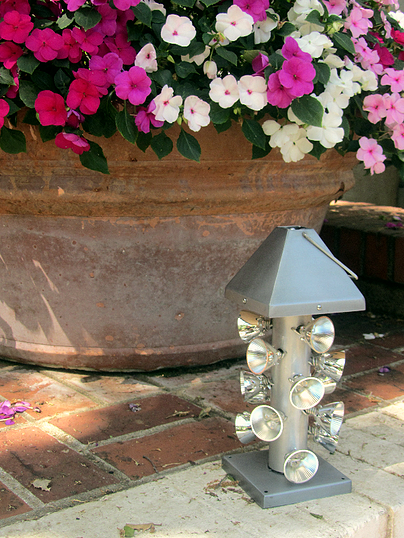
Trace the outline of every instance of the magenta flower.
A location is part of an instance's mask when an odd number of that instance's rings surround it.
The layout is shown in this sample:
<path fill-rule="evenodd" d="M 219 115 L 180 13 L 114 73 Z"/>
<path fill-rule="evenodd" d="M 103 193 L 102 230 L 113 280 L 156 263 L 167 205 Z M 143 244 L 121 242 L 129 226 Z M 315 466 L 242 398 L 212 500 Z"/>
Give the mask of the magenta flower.
<path fill-rule="evenodd" d="M 121 11 L 125 11 L 131 8 L 132 7 L 134 7 L 140 3 L 140 0 L 114 0 L 114 4 L 117 9 Z"/>
<path fill-rule="evenodd" d="M 134 66 L 129 70 L 118 74 L 115 79 L 116 86 L 115 91 L 117 96 L 122 99 L 127 99 L 134 105 L 138 105 L 143 104 L 147 97 L 151 92 L 151 79 L 147 76 L 146 72 L 142 67 Z"/>
<path fill-rule="evenodd" d="M 112 8 L 107 4 L 98 7 L 97 11 L 101 14 L 102 18 L 100 22 L 94 27 L 95 30 L 102 34 L 106 36 L 112 36 L 116 33 L 117 25 L 117 10 Z"/>
<path fill-rule="evenodd" d="M 295 96 L 290 93 L 289 89 L 282 85 L 279 78 L 279 72 L 275 72 L 270 75 L 268 80 L 267 89 L 267 97 L 268 103 L 274 106 L 281 108 L 287 108 L 291 103 L 295 97 Z"/>
<path fill-rule="evenodd" d="M 59 50 L 57 58 L 62 59 L 68 58 L 72 63 L 77 63 L 81 60 L 83 52 L 79 44 L 74 37 L 71 29 L 64 29 L 62 32 L 62 37 L 64 41 L 63 47 Z"/>
<path fill-rule="evenodd" d="M 6 97 L 13 99 L 18 95 L 19 87 L 19 72 L 16 64 L 11 67 L 10 72 L 10 73 L 13 77 L 14 81 L 14 85 L 11 85 L 8 90 L 6 94 Z"/>
<path fill-rule="evenodd" d="M 4 65 L 5 69 L 10 69 L 15 66 L 19 57 L 22 56 L 23 52 L 22 48 L 18 45 L 11 42 L 5 42 L 0 44 L 0 60 Z"/>
<path fill-rule="evenodd" d="M 5 13 L 4 19 L 0 24 L 0 38 L 6 40 L 12 41 L 16 43 L 24 43 L 34 26 L 29 15 L 21 14 L 17 11 L 12 11 Z"/>
<path fill-rule="evenodd" d="M 254 71 L 255 74 L 263 76 L 265 68 L 268 66 L 269 62 L 268 56 L 260 52 L 252 61 L 252 67 Z"/>
<path fill-rule="evenodd" d="M 143 107 L 140 108 L 135 118 L 135 123 L 139 131 L 146 133 L 150 133 L 150 122 L 154 127 L 159 128 L 164 125 L 164 121 L 160 121 L 155 118 L 153 112 L 156 108 L 156 105 L 154 101 L 151 101 L 147 108 Z"/>
<path fill-rule="evenodd" d="M 4 17 L 5 13 L 15 10 L 21 14 L 29 15 L 31 11 L 31 7 L 28 0 L 6 0 L 1 2 L 0 3 L 0 18 Z"/>
<path fill-rule="evenodd" d="M 108 85 L 109 86 L 114 83 L 116 77 L 122 70 L 123 66 L 123 62 L 121 58 L 115 53 L 111 52 L 102 57 L 97 55 L 95 55 L 90 58 L 89 65 L 91 71 L 101 71 L 105 74 Z"/>
<path fill-rule="evenodd" d="M 67 115 L 64 100 L 62 96 L 49 90 L 44 90 L 39 93 L 37 98 L 35 101 L 35 109 L 39 116 L 39 121 L 43 126 L 56 125 L 65 125 L 67 119 Z"/>
<path fill-rule="evenodd" d="M 363 161 L 365 169 L 370 169 L 372 175 L 375 173 L 381 173 L 385 170 L 385 166 L 383 162 L 386 158 L 383 153 L 382 146 L 378 145 L 376 140 L 365 137 L 361 137 L 359 140 L 360 148 L 357 152 L 356 156 L 358 160 Z"/>
<path fill-rule="evenodd" d="M 62 37 L 49 28 L 41 29 L 35 28 L 27 38 L 25 43 L 28 49 L 32 51 L 37 59 L 42 62 L 47 62 L 53 60 L 57 57 L 59 50 L 64 46 L 64 41 Z"/>
<path fill-rule="evenodd" d="M 128 40 L 126 33 L 118 33 L 115 38 L 106 38 L 103 44 L 100 48 L 99 55 L 104 56 L 108 52 L 113 52 L 117 54 L 122 60 L 124 65 L 133 65 L 136 57 L 136 51 Z"/>
<path fill-rule="evenodd" d="M 79 9 L 85 2 L 85 0 L 68 0 L 66 1 L 67 5 L 67 9 L 72 12 L 73 12 Z"/>
<path fill-rule="evenodd" d="M 3 99 L 0 99 L 0 128 L 3 127 L 5 119 L 9 111 L 9 106 L 7 102 Z"/>
<path fill-rule="evenodd" d="M 62 132 L 56 136 L 55 141 L 56 146 L 62 149 L 71 149 L 76 154 L 80 155 L 84 152 L 90 150 L 90 144 L 85 138 L 75 134 Z"/>
<path fill-rule="evenodd" d="M 289 60 L 293 58 L 299 58 L 307 63 L 312 61 L 311 55 L 307 53 L 302 51 L 299 46 L 296 40 L 288 35 L 285 40 L 284 44 L 281 50 L 282 54 L 285 59 Z"/>
<path fill-rule="evenodd" d="M 68 94 L 66 99 L 66 103 L 70 108 L 75 109 L 79 108 L 83 114 L 91 115 L 96 113 L 100 105 L 100 100 L 99 93 L 95 85 L 83 79 L 75 79 L 70 85 Z"/>
<path fill-rule="evenodd" d="M 106 95 L 108 92 L 108 88 L 110 85 L 107 81 L 107 77 L 105 72 L 101 70 L 90 70 L 83 68 L 79 68 L 77 72 L 74 73 L 75 78 L 84 80 L 91 84 L 95 86 L 98 91 L 98 95 Z"/>
<path fill-rule="evenodd" d="M 103 41 L 103 35 L 97 31 L 91 30 L 85 31 L 79 28 L 75 27 L 72 30 L 72 35 L 75 40 L 79 43 L 81 49 L 89 54 L 97 54 L 99 46 Z"/>
<path fill-rule="evenodd" d="M 8 399 L 0 403 L 0 421 L 5 421 L 5 425 L 11 425 L 16 424 L 14 420 L 16 413 L 21 413 L 27 410 L 27 409 L 31 409 L 37 412 L 41 412 L 39 408 L 35 407 L 34 409 L 28 402 L 18 400 L 12 403 Z"/>
<path fill-rule="evenodd" d="M 300 97 L 310 93 L 314 90 L 313 80 L 316 74 L 315 68 L 313 67 L 311 63 L 303 61 L 300 58 L 294 57 L 289 60 L 287 60 L 283 63 L 282 68 L 279 72 L 279 80 L 282 85 L 287 88 L 290 94 L 296 97 Z"/>
<path fill-rule="evenodd" d="M 80 112 L 70 109 L 67 113 L 67 119 L 66 124 L 74 128 L 78 128 L 81 122 L 82 123 L 85 119 L 85 118 Z"/>
<path fill-rule="evenodd" d="M 250 15 L 254 19 L 254 23 L 259 21 L 263 21 L 267 19 L 266 11 L 269 7 L 269 0 L 234 0 L 233 4 L 237 5 L 241 10 Z"/>

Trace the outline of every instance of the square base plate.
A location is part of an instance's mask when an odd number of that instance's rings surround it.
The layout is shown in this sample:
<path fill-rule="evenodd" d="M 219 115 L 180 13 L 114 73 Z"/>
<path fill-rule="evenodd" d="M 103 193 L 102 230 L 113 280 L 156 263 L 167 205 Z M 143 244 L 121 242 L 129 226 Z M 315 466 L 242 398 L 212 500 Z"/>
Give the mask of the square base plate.
<path fill-rule="evenodd" d="M 352 481 L 341 473 L 322 458 L 317 456 L 319 461 L 318 471 L 309 481 L 302 484 L 290 483 L 283 474 L 271 470 L 268 466 L 268 450 L 227 455 L 222 458 L 222 465 L 224 470 L 239 482 L 239 484 L 261 508 L 269 508 L 347 493 L 352 491 Z"/>

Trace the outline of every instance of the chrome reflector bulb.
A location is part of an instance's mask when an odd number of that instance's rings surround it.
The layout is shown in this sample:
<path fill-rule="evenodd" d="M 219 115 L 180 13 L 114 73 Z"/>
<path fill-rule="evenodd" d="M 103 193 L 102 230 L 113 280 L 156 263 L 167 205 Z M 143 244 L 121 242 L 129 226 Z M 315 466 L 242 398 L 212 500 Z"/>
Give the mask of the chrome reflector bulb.
<path fill-rule="evenodd" d="M 251 372 L 257 375 L 261 374 L 268 369 L 277 364 L 283 355 L 282 351 L 276 349 L 261 338 L 256 338 L 250 342 L 249 347 L 248 345 L 246 356 L 247 364 Z"/>
<path fill-rule="evenodd" d="M 332 436 L 338 435 L 343 422 L 344 412 L 344 402 L 334 402 L 327 405 L 305 411 L 307 415 L 313 415 L 317 423 L 323 429 Z"/>
<path fill-rule="evenodd" d="M 260 440 L 269 442 L 274 441 L 279 438 L 283 430 L 283 420 L 279 412 L 272 407 L 265 405 L 261 405 L 254 409 L 251 414 L 251 426 L 254 433 Z"/>
<path fill-rule="evenodd" d="M 250 413 L 245 412 L 237 414 L 235 421 L 235 431 L 238 438 L 241 443 L 246 444 L 258 439 L 255 435 L 252 430 L 250 417 Z"/>
<path fill-rule="evenodd" d="M 345 351 L 336 351 L 329 353 L 325 353 L 319 356 L 312 357 L 311 361 L 311 365 L 315 368 L 315 372 L 323 374 L 330 377 L 337 383 L 339 382 L 342 376 L 345 365 L 346 360 Z"/>
<path fill-rule="evenodd" d="M 295 330 L 308 345 L 317 353 L 324 353 L 328 351 L 334 342 L 335 330 L 333 323 L 327 316 L 323 316 L 314 320 L 305 326 L 301 326 L 296 329 Z"/>
<path fill-rule="evenodd" d="M 263 336 L 268 334 L 271 328 L 271 323 L 269 319 L 263 317 L 248 311 L 241 311 L 238 318 L 237 322 L 237 326 L 240 338 L 245 342 L 249 342 L 257 337 Z"/>
<path fill-rule="evenodd" d="M 308 377 L 296 376 L 291 380 L 295 382 L 290 391 L 290 401 L 293 406 L 298 409 L 305 410 L 309 409 L 317 405 L 324 395 L 324 386 L 321 381 L 313 377 Z"/>
<path fill-rule="evenodd" d="M 306 482 L 312 478 L 317 472 L 319 463 L 316 455 L 310 450 L 305 449 L 303 450 L 297 450 L 291 453 L 286 457 L 284 465 L 284 475 L 288 481 L 299 484 Z"/>
<path fill-rule="evenodd" d="M 309 433 L 313 435 L 313 440 L 322 446 L 332 454 L 335 452 L 338 443 L 339 437 L 338 435 L 332 435 L 329 433 L 318 424 L 314 424 L 313 426 L 309 427 Z"/>
<path fill-rule="evenodd" d="M 264 375 L 256 375 L 251 372 L 247 371 L 240 371 L 240 382 L 241 392 L 244 397 L 245 401 L 252 403 L 261 403 L 265 401 L 269 400 L 270 396 L 271 382 L 269 378 Z"/>

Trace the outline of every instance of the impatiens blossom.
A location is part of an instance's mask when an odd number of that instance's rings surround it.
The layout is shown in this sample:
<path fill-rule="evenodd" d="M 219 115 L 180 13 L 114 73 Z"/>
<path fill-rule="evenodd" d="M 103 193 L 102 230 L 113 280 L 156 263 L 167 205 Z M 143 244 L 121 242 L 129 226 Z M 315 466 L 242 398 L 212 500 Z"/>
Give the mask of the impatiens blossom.
<path fill-rule="evenodd" d="M 359 161 L 363 161 L 365 169 L 370 169 L 372 175 L 375 173 L 382 173 L 385 169 L 384 161 L 386 158 L 380 145 L 378 145 L 376 140 L 365 137 L 361 137 L 359 140 L 360 149 L 358 150 L 356 155 Z"/>
<path fill-rule="evenodd" d="M 137 53 L 135 61 L 135 66 L 141 67 L 148 73 L 154 72 L 158 70 L 157 59 L 157 54 L 155 49 L 153 45 L 150 43 L 146 45 Z"/>
<path fill-rule="evenodd" d="M 392 92 L 399 92 L 404 91 L 404 70 L 396 70 L 392 68 L 387 68 L 380 82 L 384 85 L 390 85 Z"/>
<path fill-rule="evenodd" d="M 146 133 L 150 133 L 150 124 L 157 128 L 164 126 L 164 121 L 160 121 L 155 118 L 153 112 L 156 108 L 156 105 L 154 101 L 151 101 L 147 107 L 140 107 L 135 117 L 135 123 L 139 131 Z"/>
<path fill-rule="evenodd" d="M 42 29 L 36 28 L 32 32 L 27 38 L 25 43 L 27 48 L 33 52 L 35 57 L 41 62 L 47 62 L 53 60 L 57 57 L 59 50 L 63 47 L 64 41 L 62 37 L 49 28 Z"/>
<path fill-rule="evenodd" d="M 17 11 L 13 10 L 4 14 L 4 20 L 0 24 L 0 38 L 7 41 L 12 41 L 16 43 L 24 43 L 29 34 L 33 28 L 34 24 L 29 15 L 21 14 Z"/>
<path fill-rule="evenodd" d="M 62 132 L 57 135 L 55 139 L 55 143 L 57 147 L 64 149 L 71 149 L 76 154 L 80 155 L 84 152 L 90 150 L 90 145 L 88 141 L 84 137 L 80 137 L 79 135 L 71 133 Z"/>
<path fill-rule="evenodd" d="M 363 109 L 368 112 L 368 119 L 370 122 L 375 124 L 379 122 L 381 119 L 386 117 L 387 111 L 385 105 L 383 96 L 379 94 L 372 94 L 365 97 L 363 104 Z"/>
<path fill-rule="evenodd" d="M 254 22 L 263 21 L 266 19 L 266 11 L 269 7 L 269 0 L 234 0 L 234 5 L 238 6 L 246 13 L 252 16 Z"/>
<path fill-rule="evenodd" d="M 198 97 L 196 96 L 188 96 L 184 102 L 184 117 L 187 121 L 189 127 L 192 131 L 197 132 L 202 128 L 200 127 L 207 126 L 210 122 L 209 112 L 210 110 L 210 105 Z"/>
<path fill-rule="evenodd" d="M 9 105 L 4 99 L 0 99 L 0 127 L 3 127 L 5 118 L 9 112 Z"/>
<path fill-rule="evenodd" d="M 267 103 L 267 86 L 263 77 L 249 75 L 245 75 L 240 78 L 238 85 L 240 103 L 245 105 L 255 111 L 261 110 Z"/>
<path fill-rule="evenodd" d="M 283 86 L 280 81 L 279 76 L 279 72 L 275 72 L 270 75 L 268 80 L 267 89 L 267 99 L 268 103 L 274 106 L 281 108 L 287 108 L 291 103 L 294 98 L 294 95 L 290 93 L 289 89 Z"/>
<path fill-rule="evenodd" d="M 229 41 L 235 41 L 242 36 L 246 36 L 252 33 L 254 21 L 253 17 L 247 13 L 246 13 L 239 7 L 233 4 L 229 8 L 226 13 L 219 13 L 216 17 L 216 31 L 223 34 Z"/>
<path fill-rule="evenodd" d="M 393 133 L 391 137 L 394 143 L 394 145 L 397 149 L 401 151 L 404 150 L 404 124 L 401 123 L 393 126 Z"/>
<path fill-rule="evenodd" d="M 114 83 L 116 77 L 121 71 L 123 67 L 123 62 L 121 58 L 115 53 L 108 53 L 102 57 L 97 55 L 93 55 L 90 59 L 89 63 L 89 67 L 91 71 L 100 71 L 105 74 L 105 79 L 107 87 L 108 87 Z"/>
<path fill-rule="evenodd" d="M 166 121 L 170 123 L 174 123 L 177 119 L 179 114 L 179 108 L 182 104 L 182 96 L 174 96 L 174 89 L 165 85 L 160 93 L 154 100 L 156 107 L 153 113 L 157 121 Z"/>
<path fill-rule="evenodd" d="M 210 79 L 212 79 L 216 78 L 217 74 L 217 65 L 214 61 L 210 60 L 209 60 L 204 63 L 203 67 L 203 71 L 206 76 Z"/>
<path fill-rule="evenodd" d="M 325 35 L 318 32 L 312 32 L 309 34 L 296 39 L 297 42 L 301 50 L 309 54 L 313 58 L 318 58 L 322 55 L 324 50 L 332 47 L 332 41 Z"/>
<path fill-rule="evenodd" d="M 22 48 L 18 45 L 11 42 L 0 43 L 0 60 L 4 65 L 5 69 L 10 69 L 15 66 L 19 57 L 22 56 L 23 52 Z"/>
<path fill-rule="evenodd" d="M 372 23 L 369 19 L 373 16 L 373 10 L 369 9 L 365 9 L 360 7 L 354 7 L 349 15 L 346 20 L 345 24 L 345 28 L 349 29 L 354 37 L 356 38 L 367 33 L 368 29 L 372 27 Z"/>
<path fill-rule="evenodd" d="M 35 101 L 35 109 L 38 114 L 41 125 L 45 126 L 54 125 L 58 125 L 62 126 L 65 125 L 67 118 L 67 114 L 64 100 L 62 96 L 49 90 L 44 90 L 39 93 Z"/>
<path fill-rule="evenodd" d="M 334 112 L 323 114 L 322 127 L 313 126 L 311 125 L 307 127 L 307 136 L 310 140 L 317 141 L 325 148 L 333 148 L 337 143 L 342 141 L 344 137 L 344 131 L 341 125 L 342 119 L 340 115 Z"/>
<path fill-rule="evenodd" d="M 115 91 L 117 96 L 122 99 L 127 99 L 134 105 L 139 105 L 144 103 L 151 90 L 151 80 L 147 75 L 145 70 L 142 67 L 134 66 L 129 70 L 118 74 L 115 78 Z"/>
<path fill-rule="evenodd" d="M 391 128 L 399 124 L 403 124 L 404 120 L 404 100 L 399 93 L 395 93 L 391 94 L 383 94 L 385 109 L 386 107 L 386 125 Z"/>
<path fill-rule="evenodd" d="M 161 30 L 161 38 L 167 43 L 176 44 L 183 47 L 187 47 L 195 36 L 196 35 L 196 31 L 191 21 L 188 17 L 175 15 L 176 14 L 169 14 Z"/>
<path fill-rule="evenodd" d="M 238 101 L 239 97 L 239 92 L 238 85 L 237 81 L 233 75 L 226 75 L 223 79 L 217 78 L 211 81 L 210 85 L 210 89 L 209 96 L 213 101 L 218 103 L 221 108 L 229 108 L 234 105 L 234 103 Z"/>
<path fill-rule="evenodd" d="M 75 79 L 70 85 L 66 101 L 67 106 L 73 109 L 79 109 L 84 115 L 91 115 L 96 113 L 100 105 L 100 98 L 99 93 L 95 85 L 83 79 Z"/>
<path fill-rule="evenodd" d="M 294 57 L 289 60 L 287 60 L 283 63 L 282 68 L 279 72 L 279 80 L 282 85 L 287 88 L 290 94 L 296 97 L 300 97 L 313 91 L 314 87 L 313 80 L 316 75 L 315 69 L 310 62 L 304 61 L 300 58 Z"/>
<path fill-rule="evenodd" d="M 264 43 L 268 42 L 271 36 L 273 30 L 277 27 L 279 20 L 279 15 L 275 13 L 272 9 L 268 9 L 266 19 L 257 21 L 254 25 L 253 29 L 254 31 L 254 43 L 257 44 Z"/>

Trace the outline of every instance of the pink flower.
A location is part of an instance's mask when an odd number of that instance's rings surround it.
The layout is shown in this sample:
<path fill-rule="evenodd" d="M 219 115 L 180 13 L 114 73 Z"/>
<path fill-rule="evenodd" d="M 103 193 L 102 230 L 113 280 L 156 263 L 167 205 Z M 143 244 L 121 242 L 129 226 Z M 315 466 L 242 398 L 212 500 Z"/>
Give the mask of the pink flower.
<path fill-rule="evenodd" d="M 268 80 L 267 89 L 267 97 L 268 103 L 274 106 L 281 108 L 286 108 L 290 105 L 293 100 L 295 96 L 290 93 L 289 89 L 283 86 L 280 81 L 279 76 L 279 72 L 275 72 L 270 75 Z"/>
<path fill-rule="evenodd" d="M 17 11 L 5 12 L 4 19 L 0 24 L 0 37 L 5 40 L 9 40 L 18 43 L 24 43 L 34 26 L 29 15 L 21 14 Z"/>
<path fill-rule="evenodd" d="M 126 11 L 132 7 L 133 7 L 139 4 L 140 0 L 114 0 L 114 4 L 117 9 L 121 11 Z"/>
<path fill-rule="evenodd" d="M 393 133 L 391 137 L 394 143 L 394 146 L 399 150 L 404 150 L 404 124 L 401 123 L 396 125 L 393 128 Z"/>
<path fill-rule="evenodd" d="M 345 28 L 350 30 L 353 37 L 357 38 L 361 35 L 367 34 L 368 29 L 372 27 L 372 23 L 369 19 L 373 16 L 373 9 L 366 9 L 358 7 L 354 7 L 345 22 Z"/>
<path fill-rule="evenodd" d="M 164 126 L 164 121 L 156 120 L 155 116 L 152 112 L 156 109 L 156 105 L 154 101 L 151 101 L 147 108 L 143 107 L 140 108 L 135 118 L 135 122 L 137 127 L 139 131 L 146 133 L 150 133 L 150 124 L 157 128 Z"/>
<path fill-rule="evenodd" d="M 9 112 L 9 107 L 8 103 L 3 99 L 0 99 L 0 128 L 3 127 L 5 119 L 5 118 Z"/>
<path fill-rule="evenodd" d="M 4 65 L 5 69 L 10 69 L 15 66 L 19 57 L 23 55 L 23 51 L 20 46 L 11 42 L 5 42 L 0 44 L 0 60 Z"/>
<path fill-rule="evenodd" d="M 252 61 L 252 67 L 255 73 L 255 74 L 263 76 L 263 73 L 266 67 L 268 66 L 269 62 L 268 56 L 260 52 Z"/>
<path fill-rule="evenodd" d="M 147 97 L 151 92 L 151 79 L 147 76 L 146 72 L 142 67 L 134 66 L 129 70 L 118 74 L 115 78 L 115 82 L 116 86 L 115 91 L 117 96 L 122 99 L 127 99 L 134 105 L 138 105 L 143 104 Z"/>
<path fill-rule="evenodd" d="M 103 36 L 99 32 L 92 30 L 85 31 L 79 28 L 75 27 L 72 30 L 72 35 L 75 40 L 79 43 L 81 49 L 89 54 L 97 54 L 99 45 L 103 42 Z"/>
<path fill-rule="evenodd" d="M 249 14 L 254 19 L 254 23 L 259 21 L 263 21 L 267 19 L 266 11 L 269 7 L 269 0 L 234 0 L 233 4 L 239 6 L 244 12 Z"/>
<path fill-rule="evenodd" d="M 56 146 L 62 149 L 66 149 L 70 148 L 76 154 L 80 155 L 84 152 L 90 150 L 90 145 L 85 138 L 75 134 L 62 132 L 56 136 L 55 141 Z"/>
<path fill-rule="evenodd" d="M 116 33 L 117 25 L 117 10 L 111 8 L 108 4 L 104 4 L 106 5 L 99 6 L 97 10 L 101 15 L 102 17 L 101 21 L 94 27 L 95 30 L 104 35 L 108 36 L 112 36 Z"/>
<path fill-rule="evenodd" d="M 356 152 L 357 159 L 364 162 L 364 166 L 366 169 L 370 169 L 372 175 L 375 173 L 380 173 L 385 170 L 385 166 L 383 163 L 386 158 L 383 153 L 383 150 L 381 146 L 377 144 L 376 140 L 372 139 L 368 139 L 367 137 L 363 137 L 359 139 L 360 149 Z"/>
<path fill-rule="evenodd" d="M 72 34 L 72 30 L 68 29 L 64 29 L 62 32 L 62 37 L 64 41 L 64 45 L 58 52 L 57 59 L 63 59 L 67 58 L 73 63 L 77 63 L 81 60 L 82 56 L 82 50 L 80 46 Z"/>
<path fill-rule="evenodd" d="M 313 82 L 312 82 L 316 74 L 315 68 L 313 67 L 311 63 L 303 61 L 299 58 L 295 57 L 287 60 L 283 63 L 282 68 L 279 72 L 279 80 L 282 85 L 287 88 L 290 94 L 296 97 L 300 97 L 313 91 L 314 87 Z"/>
<path fill-rule="evenodd" d="M 5 0 L 0 3 L 0 18 L 4 17 L 5 13 L 15 10 L 21 14 L 29 15 L 31 11 L 31 7 L 28 0 Z"/>
<path fill-rule="evenodd" d="M 44 90 L 39 93 L 35 101 L 35 109 L 39 116 L 39 121 L 43 126 L 56 125 L 65 125 L 67 119 L 67 115 L 64 100 L 62 96 L 49 90 Z"/>
<path fill-rule="evenodd" d="M 386 109 L 386 125 L 390 127 L 394 126 L 395 124 L 404 123 L 404 100 L 399 93 L 394 93 L 392 94 L 384 94 L 384 102 Z"/>
<path fill-rule="evenodd" d="M 95 55 L 90 58 L 89 65 L 91 71 L 100 71 L 104 73 L 106 78 L 107 86 L 108 87 L 114 83 L 116 77 L 121 71 L 123 66 L 123 62 L 121 58 L 115 53 L 108 53 L 103 57 Z"/>
<path fill-rule="evenodd" d="M 117 54 L 122 60 L 124 65 L 133 65 L 136 56 L 136 52 L 128 40 L 126 33 L 118 33 L 115 38 L 106 38 L 103 44 L 100 48 L 99 54 L 103 56 L 108 52 L 113 52 Z"/>
<path fill-rule="evenodd" d="M 35 28 L 27 38 L 25 43 L 28 49 L 32 51 L 37 59 L 42 62 L 47 62 L 53 60 L 57 57 L 59 51 L 64 45 L 64 41 L 62 37 L 49 28 L 41 29 Z"/>
<path fill-rule="evenodd" d="M 396 70 L 392 68 L 387 68 L 381 80 L 381 85 L 390 85 L 392 92 L 399 92 L 404 91 L 404 70 Z"/>
<path fill-rule="evenodd" d="M 89 83 L 96 87 L 99 95 L 106 95 L 108 92 L 108 88 L 110 85 L 107 80 L 106 72 L 102 70 L 90 70 L 83 68 L 79 68 L 77 72 L 74 73 L 75 78 L 84 80 Z"/>
<path fill-rule="evenodd" d="M 344 10 L 346 7 L 346 0 L 324 0 L 324 4 L 326 5 L 327 9 L 330 14 L 340 15 Z"/>
<path fill-rule="evenodd" d="M 188 121 L 188 126 L 192 131 L 197 132 L 201 129 L 201 127 L 207 126 L 210 122 L 209 111 L 210 113 L 210 105 L 198 97 L 193 95 L 186 97 L 184 104 L 184 118 Z"/>
<path fill-rule="evenodd" d="M 293 58 L 299 58 L 304 61 L 309 62 L 312 60 L 311 55 L 301 50 L 296 40 L 290 36 L 286 38 L 284 44 L 282 48 L 282 54 L 285 59 L 289 60 Z"/>
<path fill-rule="evenodd" d="M 373 94 L 365 97 L 363 103 L 363 109 L 368 112 L 368 119 L 370 122 L 375 124 L 379 122 L 382 118 L 386 117 L 387 112 L 384 101 L 384 97 L 379 94 Z"/>
<path fill-rule="evenodd" d="M 79 108 L 83 114 L 91 115 L 96 113 L 100 105 L 99 93 L 94 84 L 83 79 L 75 79 L 70 85 L 68 94 L 66 99 L 66 103 L 70 108 L 75 109 Z"/>
<path fill-rule="evenodd" d="M 85 0 L 66 0 L 67 5 L 67 9 L 72 12 L 73 12 L 79 9 L 85 2 Z"/>

